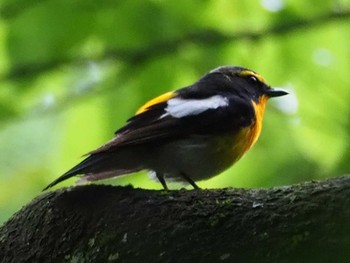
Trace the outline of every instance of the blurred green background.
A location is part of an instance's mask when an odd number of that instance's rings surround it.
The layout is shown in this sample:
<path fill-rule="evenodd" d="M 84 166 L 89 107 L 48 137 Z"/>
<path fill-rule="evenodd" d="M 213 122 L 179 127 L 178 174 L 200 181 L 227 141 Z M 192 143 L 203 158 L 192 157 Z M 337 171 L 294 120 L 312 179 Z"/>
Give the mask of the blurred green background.
<path fill-rule="evenodd" d="M 270 101 L 265 117 L 263 132 L 257 144 L 240 162 L 223 174 L 199 185 L 204 188 L 241 187 L 270 187 L 341 175 L 350 172 L 350 0 L 297 1 L 289 0 L 232 1 L 226 0 L 188 1 L 136 0 L 132 1 L 92 0 L 1 0 L 0 8 L 0 223 L 4 221 L 22 206 L 41 193 L 42 188 L 81 160 L 80 156 L 112 138 L 114 132 L 147 100 L 164 92 L 191 84 L 208 71 L 220 65 L 242 65 L 261 73 L 271 85 L 288 89 L 292 95 Z M 160 185 L 149 180 L 145 172 L 135 175 L 107 181 L 114 184 L 132 184 L 136 187 L 160 189 Z M 75 180 L 69 180 L 57 187 L 73 185 Z"/>

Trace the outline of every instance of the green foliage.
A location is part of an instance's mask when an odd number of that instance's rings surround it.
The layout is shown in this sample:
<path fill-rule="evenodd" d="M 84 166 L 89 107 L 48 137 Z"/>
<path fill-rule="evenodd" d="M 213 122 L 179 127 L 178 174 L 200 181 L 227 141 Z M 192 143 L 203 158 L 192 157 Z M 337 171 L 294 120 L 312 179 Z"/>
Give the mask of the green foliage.
<path fill-rule="evenodd" d="M 350 21 L 350 1 L 286 1 L 226 1 L 222 0 L 198 1 L 113 1 L 49 0 L 43 1 L 3 0 L 0 7 L 0 222 L 5 220 L 22 205 L 40 193 L 42 188 L 78 162 L 80 156 L 110 139 L 115 131 L 147 100 L 164 92 L 191 84 L 207 71 L 220 65 L 241 65 L 254 69 L 263 75 L 271 85 L 285 87 L 293 93 L 289 96 L 269 102 L 263 130 L 259 143 L 238 163 L 224 174 L 198 185 L 206 188 L 229 187 L 269 187 L 348 173 L 350 169 L 350 105 Z M 117 184 L 132 184 L 137 187 L 160 189 L 160 185 L 149 180 L 144 172 L 136 175 L 108 181 Z M 75 181 L 71 180 L 61 185 L 72 185 Z"/>

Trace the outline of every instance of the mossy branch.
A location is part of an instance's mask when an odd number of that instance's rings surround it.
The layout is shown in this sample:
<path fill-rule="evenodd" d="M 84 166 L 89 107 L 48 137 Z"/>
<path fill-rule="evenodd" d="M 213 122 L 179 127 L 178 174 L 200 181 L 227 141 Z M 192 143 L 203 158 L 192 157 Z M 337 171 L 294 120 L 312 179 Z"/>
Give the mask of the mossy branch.
<path fill-rule="evenodd" d="M 82 186 L 62 189 L 40 195 L 14 215 L 11 219 L 0 228 L 0 262 L 7 262 L 221 262 L 346 262 L 350 257 L 350 176 L 344 176 L 317 182 L 309 182 L 291 186 L 268 189 L 233 189 L 160 191 L 98 185 Z"/>

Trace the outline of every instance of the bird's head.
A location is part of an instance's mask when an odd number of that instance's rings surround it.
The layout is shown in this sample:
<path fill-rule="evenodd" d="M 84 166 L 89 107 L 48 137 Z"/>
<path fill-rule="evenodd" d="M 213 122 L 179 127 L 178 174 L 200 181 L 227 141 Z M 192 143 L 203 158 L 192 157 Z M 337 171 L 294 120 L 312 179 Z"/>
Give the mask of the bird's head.
<path fill-rule="evenodd" d="M 202 79 L 206 81 L 211 80 L 217 84 L 220 83 L 219 85 L 214 85 L 220 89 L 221 91 L 233 93 L 243 97 L 248 98 L 256 102 L 263 100 L 267 102 L 267 98 L 283 96 L 289 93 L 281 89 L 273 88 L 266 83 L 265 79 L 261 75 L 257 73 L 252 70 L 246 68 L 235 66 L 222 66 L 211 71 L 206 75 Z"/>

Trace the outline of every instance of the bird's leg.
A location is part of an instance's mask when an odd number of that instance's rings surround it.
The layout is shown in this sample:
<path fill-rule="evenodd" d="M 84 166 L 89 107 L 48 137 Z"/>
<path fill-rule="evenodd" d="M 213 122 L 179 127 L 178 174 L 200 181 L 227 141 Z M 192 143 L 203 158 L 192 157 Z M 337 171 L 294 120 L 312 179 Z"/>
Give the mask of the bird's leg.
<path fill-rule="evenodd" d="M 198 185 L 188 176 L 184 173 L 182 171 L 181 176 L 190 184 L 191 184 L 194 189 L 200 189 L 200 187 L 198 187 Z"/>
<path fill-rule="evenodd" d="M 165 180 L 163 174 L 157 172 L 155 173 L 157 178 L 162 185 L 164 189 L 164 190 L 168 191 L 168 188 Z"/>

